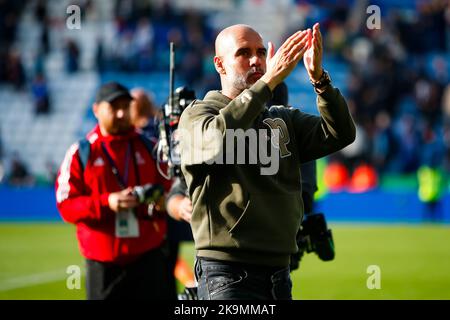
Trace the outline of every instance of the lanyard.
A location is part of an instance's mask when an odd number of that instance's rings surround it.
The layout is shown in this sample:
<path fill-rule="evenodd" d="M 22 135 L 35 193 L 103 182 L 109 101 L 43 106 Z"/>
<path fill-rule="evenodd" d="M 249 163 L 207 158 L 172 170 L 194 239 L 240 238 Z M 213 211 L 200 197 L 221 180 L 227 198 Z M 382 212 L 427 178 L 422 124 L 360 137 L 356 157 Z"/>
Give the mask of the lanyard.
<path fill-rule="evenodd" d="M 126 154 L 125 159 L 125 165 L 123 178 L 120 174 L 116 164 L 107 150 L 105 145 L 103 142 L 101 143 L 102 149 L 106 157 L 107 158 L 112 170 L 112 172 L 116 178 L 121 188 L 124 189 L 127 187 L 128 178 L 129 174 L 129 167 L 130 157 L 132 153 L 133 149 L 131 141 L 130 141 L 128 145 Z M 135 172 L 136 180 L 136 181 L 139 186 L 139 175 L 137 171 L 137 165 L 135 157 L 133 155 L 133 160 Z"/>

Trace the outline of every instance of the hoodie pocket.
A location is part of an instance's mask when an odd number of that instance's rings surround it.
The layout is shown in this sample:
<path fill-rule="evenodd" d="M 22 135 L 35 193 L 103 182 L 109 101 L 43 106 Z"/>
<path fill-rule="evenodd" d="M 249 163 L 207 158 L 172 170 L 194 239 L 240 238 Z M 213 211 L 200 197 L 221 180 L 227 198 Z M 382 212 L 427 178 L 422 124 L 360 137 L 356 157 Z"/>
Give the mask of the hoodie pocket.
<path fill-rule="evenodd" d="M 208 206 L 207 210 L 209 218 L 208 226 L 211 240 L 210 245 L 220 247 L 235 247 L 235 243 L 230 240 L 229 230 L 238 222 L 249 203 L 249 193 L 244 190 L 241 185 L 229 180 L 229 183 L 220 182 L 216 180 L 210 183 L 210 187 L 208 190 Z"/>
<path fill-rule="evenodd" d="M 237 247 L 253 250 L 274 252 L 279 253 L 292 253 L 297 250 L 296 241 L 296 235 L 300 224 L 301 214 L 301 207 L 300 196 L 297 194 L 282 195 L 252 194 L 242 214 L 229 231 L 230 235 Z"/>
<path fill-rule="evenodd" d="M 241 222 L 241 221 L 245 219 L 246 213 L 250 205 L 250 197 L 248 194 L 247 198 L 247 202 L 246 200 L 245 206 L 243 209 L 242 213 L 234 224 L 235 225 L 232 225 L 229 231 L 230 234 L 233 234 L 233 232 L 238 226 Z"/>

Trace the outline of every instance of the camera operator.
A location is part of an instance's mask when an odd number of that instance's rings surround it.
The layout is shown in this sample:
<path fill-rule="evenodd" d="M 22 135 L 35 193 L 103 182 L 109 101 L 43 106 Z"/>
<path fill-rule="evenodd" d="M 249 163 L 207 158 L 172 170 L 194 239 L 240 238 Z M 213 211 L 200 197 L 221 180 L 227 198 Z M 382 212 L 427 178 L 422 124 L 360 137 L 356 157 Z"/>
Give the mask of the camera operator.
<path fill-rule="evenodd" d="M 189 198 L 186 183 L 180 169 L 180 162 L 176 162 L 172 164 L 176 167 L 173 171 L 175 179 L 167 198 L 167 209 L 171 217 L 178 221 L 184 221 L 189 223 L 191 219 L 192 209 L 192 204 Z M 185 87 L 180 87 L 175 90 L 173 106 L 169 110 L 166 115 L 166 118 L 169 119 L 169 135 L 172 138 L 166 144 L 178 145 L 178 139 L 175 132 L 177 130 L 179 119 L 183 111 L 191 102 L 195 100 L 195 92 Z M 170 151 L 172 155 L 180 149 Z M 179 159 L 181 155 L 175 155 L 175 158 Z M 189 240 L 192 240 L 192 234 L 190 234 Z"/>
<path fill-rule="evenodd" d="M 171 175 L 175 177 L 166 201 L 167 205 L 167 210 L 169 214 L 168 227 L 169 267 L 173 275 L 178 262 L 182 259 L 179 255 L 179 247 L 181 241 L 193 241 L 192 232 L 190 226 L 190 222 L 192 211 L 192 204 L 188 196 L 187 187 L 180 168 L 178 149 L 178 138 L 176 132 L 178 125 L 179 119 L 184 110 L 195 98 L 195 92 L 187 87 L 183 86 L 177 88 L 174 92 L 172 106 L 166 105 L 164 110 L 165 114 L 164 119 L 166 126 L 159 128 L 165 131 L 160 135 L 168 138 L 164 145 L 171 147 L 162 151 L 166 154 L 162 158 L 170 158 L 170 162 L 172 166 L 169 170 Z M 194 276 L 192 270 L 185 269 L 183 272 L 186 277 L 177 279 L 185 286 L 191 286 L 194 281 Z M 185 263 L 178 266 L 187 266 Z"/>
<path fill-rule="evenodd" d="M 134 99 L 131 103 L 130 108 L 131 120 L 134 126 L 145 136 L 152 141 L 159 142 L 163 145 L 168 146 L 172 141 L 160 141 L 168 137 L 172 136 L 177 127 L 179 117 L 184 109 L 195 97 L 194 91 L 190 90 L 186 87 L 180 87 L 175 90 L 174 95 L 173 107 L 168 109 L 167 104 L 163 110 L 157 109 L 151 95 L 147 94 L 143 89 L 138 88 L 131 90 L 131 94 Z M 192 241 L 192 234 L 189 223 L 192 209 L 190 199 L 186 196 L 187 190 L 183 177 L 177 176 L 173 180 L 172 186 L 167 197 L 167 211 L 169 214 L 167 217 L 167 255 L 169 274 L 169 285 L 174 296 L 177 294 L 175 277 L 174 273 L 177 260 L 182 258 L 178 255 L 180 241 Z M 161 156 L 157 155 L 157 159 L 167 158 L 171 155 L 166 154 Z M 172 172 L 181 173 L 181 171 L 175 168 Z M 167 119 L 167 127 L 161 126 Z M 184 279 L 177 279 L 185 285 Z M 161 116 L 163 112 L 166 112 L 166 117 Z M 159 134 L 161 130 L 164 130 L 163 134 Z M 169 154 L 169 149 L 164 151 Z"/>
<path fill-rule="evenodd" d="M 86 290 L 88 299 L 176 299 L 168 284 L 169 276 L 164 248 L 167 229 L 166 214 L 164 210 L 164 191 L 169 189 L 170 183 L 159 174 L 149 149 L 151 143 L 141 135 L 137 133 L 130 120 L 130 103 L 133 99 L 127 88 L 118 83 L 113 82 L 101 86 L 96 95 L 93 111 L 99 124 L 83 139 L 69 148 L 59 171 L 56 186 L 57 206 L 64 220 L 76 225 L 79 245 L 82 254 L 86 259 Z"/>

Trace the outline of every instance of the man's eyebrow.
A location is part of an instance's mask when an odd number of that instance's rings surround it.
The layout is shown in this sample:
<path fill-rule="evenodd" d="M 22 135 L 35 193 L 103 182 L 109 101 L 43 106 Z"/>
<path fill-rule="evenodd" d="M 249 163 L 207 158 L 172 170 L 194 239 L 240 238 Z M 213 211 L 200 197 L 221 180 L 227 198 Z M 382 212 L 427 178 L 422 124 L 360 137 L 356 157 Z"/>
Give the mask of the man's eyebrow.
<path fill-rule="evenodd" d="M 243 47 L 238 49 L 237 50 L 235 54 L 237 56 L 243 53 L 249 52 L 251 49 L 247 47 Z M 267 49 L 263 47 L 259 48 L 257 50 L 258 54 L 259 53 L 263 52 L 265 54 L 267 51 Z"/>
<path fill-rule="evenodd" d="M 236 51 L 235 55 L 237 56 L 243 53 L 245 53 L 251 50 L 249 49 L 251 48 L 245 47 L 241 47 L 243 48 L 238 48 Z"/>

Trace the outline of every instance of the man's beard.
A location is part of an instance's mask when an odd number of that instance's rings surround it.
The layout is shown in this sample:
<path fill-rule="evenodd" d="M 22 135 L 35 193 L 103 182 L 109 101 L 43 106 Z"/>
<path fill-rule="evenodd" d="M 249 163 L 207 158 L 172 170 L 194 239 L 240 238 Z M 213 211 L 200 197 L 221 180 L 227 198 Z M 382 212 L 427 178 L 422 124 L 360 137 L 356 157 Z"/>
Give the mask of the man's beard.
<path fill-rule="evenodd" d="M 110 134 L 115 135 L 122 135 L 128 133 L 132 128 L 132 127 L 131 123 L 127 122 L 121 122 L 123 123 L 117 122 L 110 128 Z"/>
<path fill-rule="evenodd" d="M 245 74 L 234 74 L 234 76 L 233 87 L 241 91 L 248 89 L 260 78 L 254 80 L 251 80 L 253 75 L 258 73 L 262 75 L 262 74 L 266 73 L 260 68 L 252 68 Z"/>

